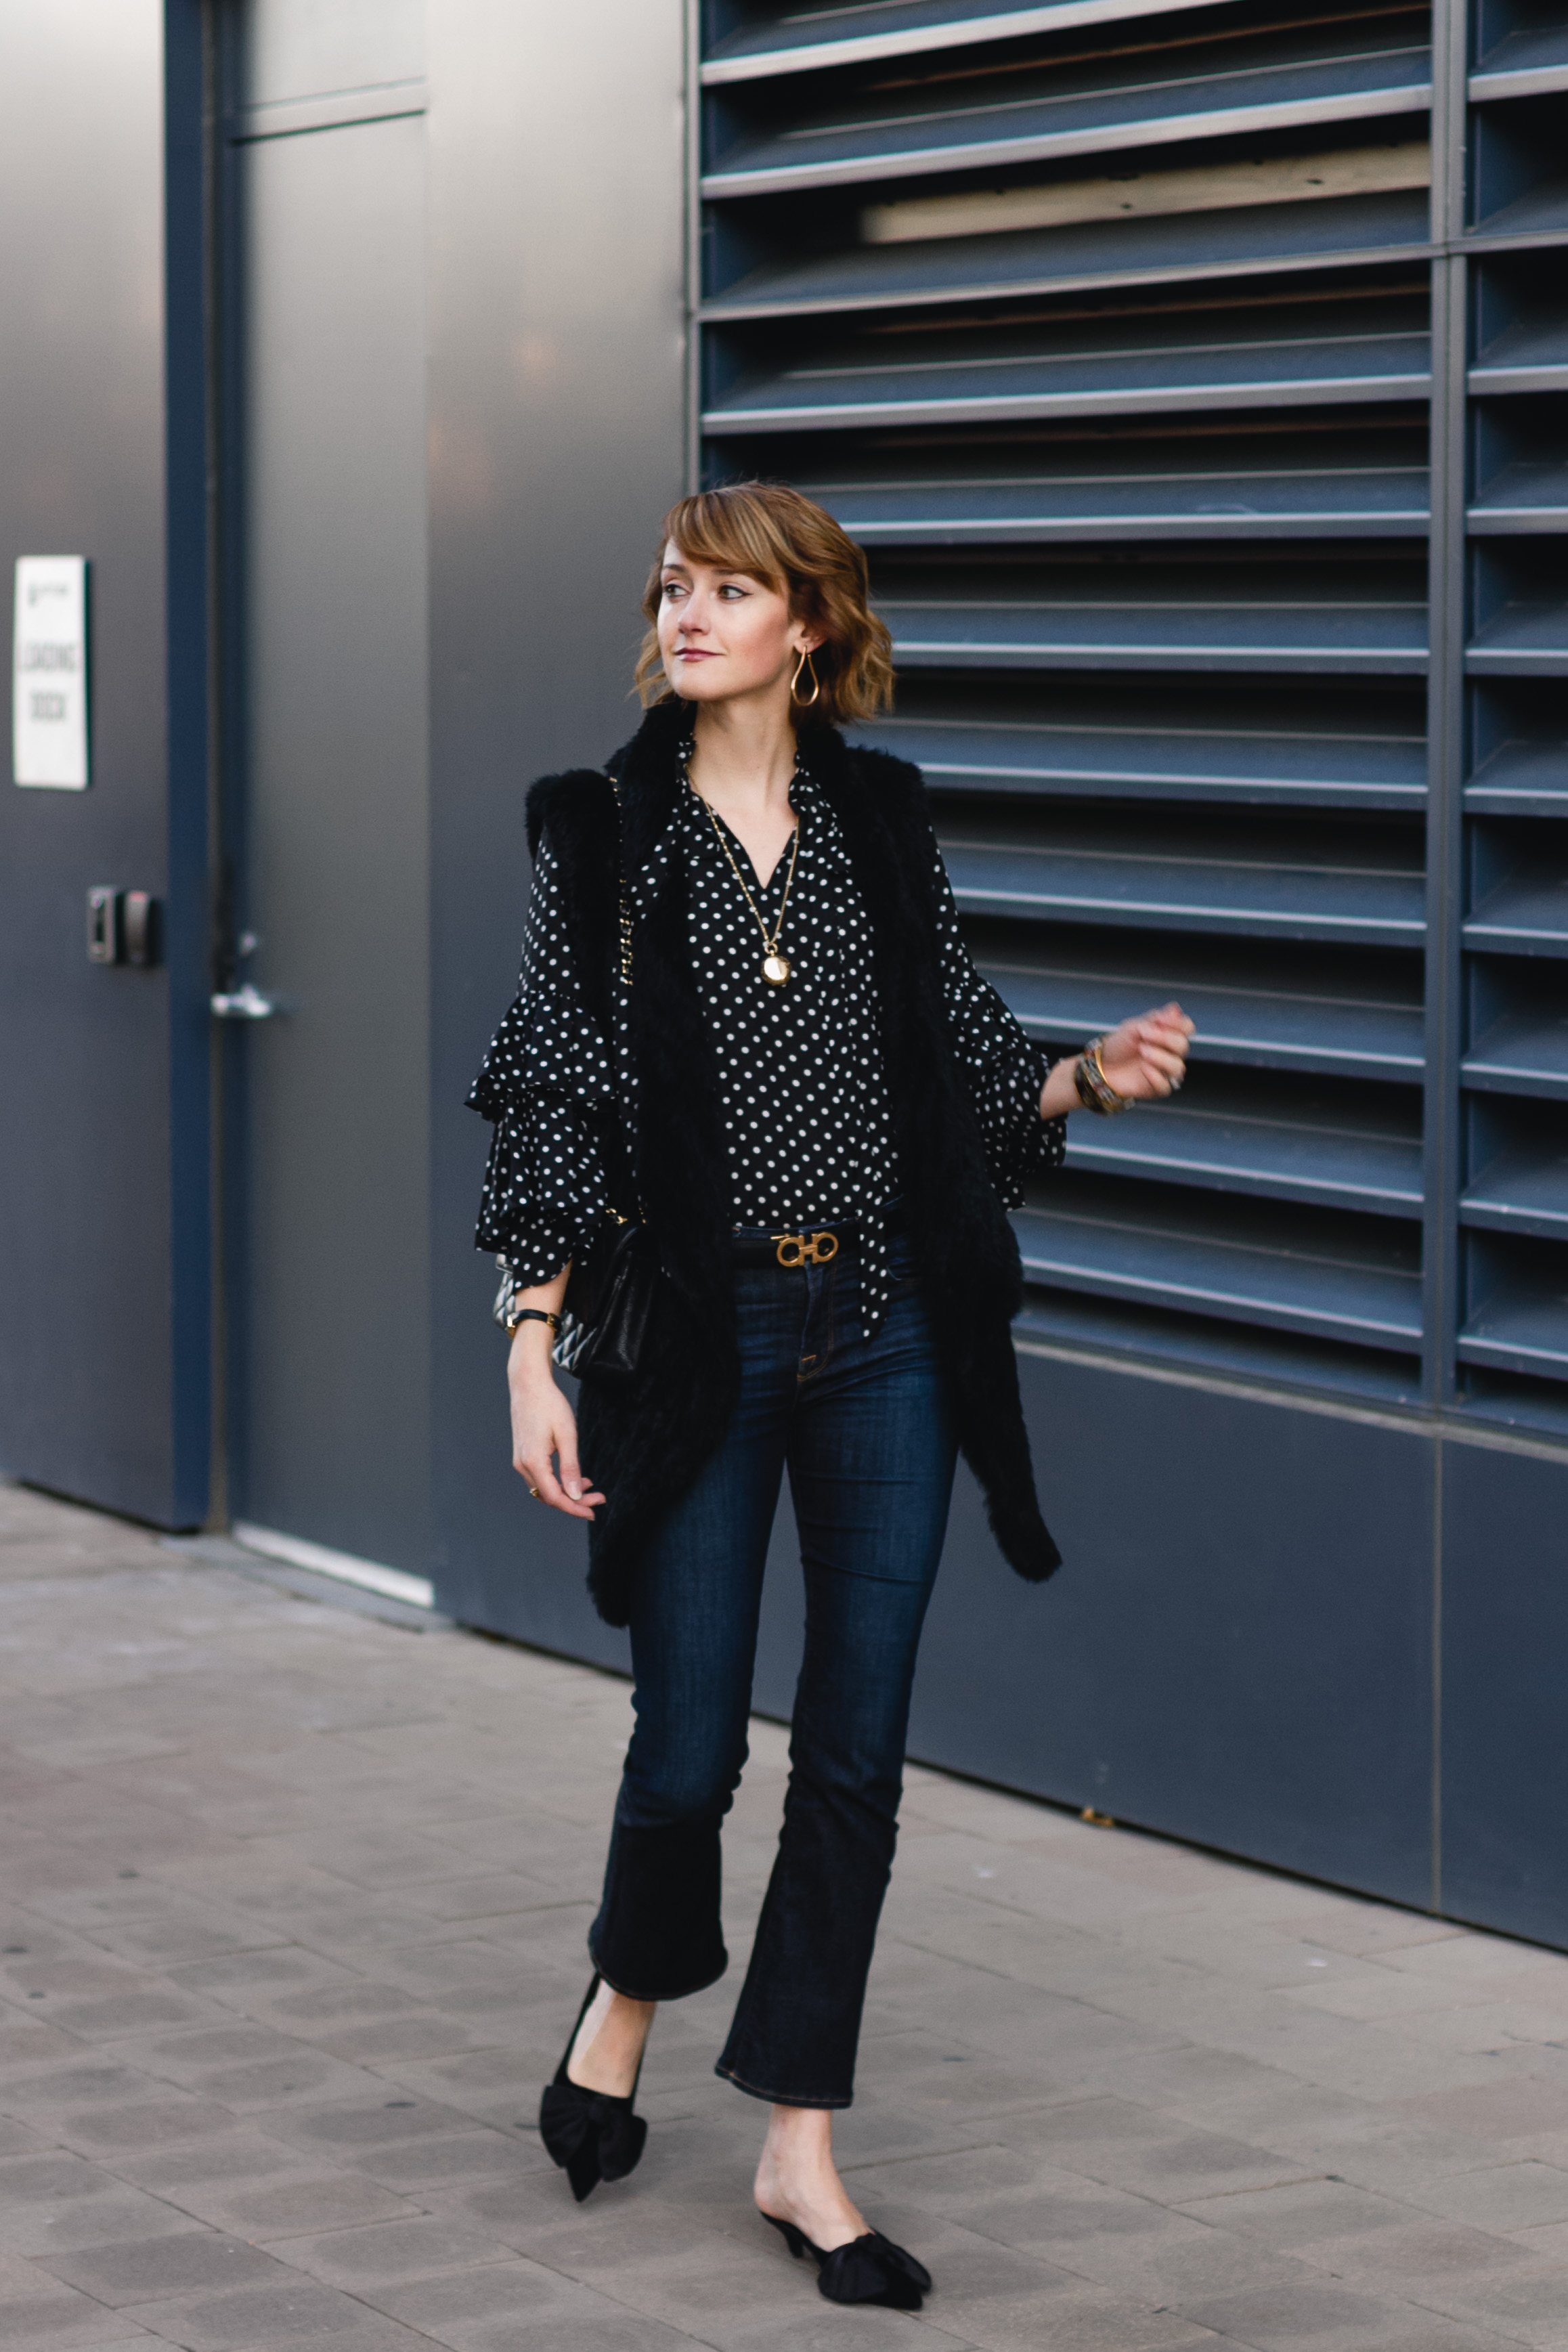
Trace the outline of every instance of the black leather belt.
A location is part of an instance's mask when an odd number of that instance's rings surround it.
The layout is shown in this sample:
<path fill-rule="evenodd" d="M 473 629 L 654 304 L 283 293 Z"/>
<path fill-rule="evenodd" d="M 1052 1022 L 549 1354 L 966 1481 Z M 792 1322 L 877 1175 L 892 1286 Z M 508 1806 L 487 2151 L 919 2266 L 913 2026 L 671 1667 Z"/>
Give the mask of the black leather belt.
<path fill-rule="evenodd" d="M 744 1265 L 775 1265 L 789 1269 L 825 1265 L 857 1245 L 865 1228 L 849 1220 L 829 1227 L 811 1228 L 799 1232 L 775 1232 L 759 1228 L 735 1228 L 732 1236 L 735 1263 Z M 904 1231 L 902 1201 L 891 1202 L 883 1213 L 882 1228 L 889 1237 Z"/>

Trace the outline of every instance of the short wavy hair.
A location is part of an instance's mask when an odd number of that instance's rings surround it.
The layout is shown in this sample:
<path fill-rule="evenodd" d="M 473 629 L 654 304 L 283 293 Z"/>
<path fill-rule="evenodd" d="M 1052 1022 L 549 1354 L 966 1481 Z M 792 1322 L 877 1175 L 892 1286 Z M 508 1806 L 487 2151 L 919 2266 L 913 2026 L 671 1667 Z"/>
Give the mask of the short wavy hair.
<path fill-rule="evenodd" d="M 822 633 L 823 643 L 811 656 L 821 691 L 810 716 L 836 723 L 868 719 L 891 705 L 894 677 L 892 642 L 885 623 L 870 609 L 868 568 L 863 551 L 824 508 L 788 485 L 754 479 L 694 494 L 679 500 L 665 517 L 641 609 L 650 625 L 638 656 L 634 682 L 645 705 L 673 699 L 674 690 L 664 675 L 657 630 L 665 550 L 672 542 L 689 560 L 743 572 L 786 596 L 793 616 Z"/>

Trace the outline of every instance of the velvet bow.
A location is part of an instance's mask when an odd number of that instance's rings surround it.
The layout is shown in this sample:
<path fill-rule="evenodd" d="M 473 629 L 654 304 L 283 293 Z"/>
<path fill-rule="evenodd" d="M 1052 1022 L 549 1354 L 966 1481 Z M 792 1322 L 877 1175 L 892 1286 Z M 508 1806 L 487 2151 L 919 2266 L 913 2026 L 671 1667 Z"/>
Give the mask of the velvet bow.
<path fill-rule="evenodd" d="M 921 2309 L 922 2294 L 931 2287 L 931 2274 L 913 2256 L 875 2230 L 826 2254 L 820 2262 L 819 2286 L 824 2296 L 841 2304 L 877 2304 L 910 2311 Z"/>
<path fill-rule="evenodd" d="M 647 2127 L 646 2120 L 632 2112 L 632 2099 L 587 2091 L 569 2083 L 555 2083 L 545 2088 L 541 2105 L 540 2129 L 546 2148 L 555 2164 L 565 2170 L 576 2201 L 583 2202 L 599 2182 L 618 2180 L 633 2171 L 643 2151 Z"/>

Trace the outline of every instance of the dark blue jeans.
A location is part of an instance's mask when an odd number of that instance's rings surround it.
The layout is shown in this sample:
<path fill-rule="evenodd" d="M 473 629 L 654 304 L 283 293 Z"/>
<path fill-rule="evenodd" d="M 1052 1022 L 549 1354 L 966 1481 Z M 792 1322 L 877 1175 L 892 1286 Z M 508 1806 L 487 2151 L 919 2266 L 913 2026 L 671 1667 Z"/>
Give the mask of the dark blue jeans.
<path fill-rule="evenodd" d="M 764 1561 L 783 1473 L 787 1465 L 805 1576 L 806 1637 L 793 1718 L 784 1825 L 744 1984 L 718 2072 L 756 2097 L 814 2108 L 848 2105 L 868 1971 L 893 1854 L 910 1696 L 921 1631 L 945 1533 L 956 1446 L 926 1313 L 904 1255 L 887 1318 L 869 1341 L 860 1334 L 856 1256 L 847 1250 L 823 1267 L 738 1267 L 736 1279 L 742 1381 L 740 1401 L 722 1448 L 656 1533 L 637 1571 L 631 1626 L 637 1719 L 616 1808 L 603 1904 L 589 1937 L 595 1966 L 613 1987 L 638 2000 L 675 1999 L 716 1980 L 728 1964 L 720 1925 L 720 1829 L 743 1768 Z"/>

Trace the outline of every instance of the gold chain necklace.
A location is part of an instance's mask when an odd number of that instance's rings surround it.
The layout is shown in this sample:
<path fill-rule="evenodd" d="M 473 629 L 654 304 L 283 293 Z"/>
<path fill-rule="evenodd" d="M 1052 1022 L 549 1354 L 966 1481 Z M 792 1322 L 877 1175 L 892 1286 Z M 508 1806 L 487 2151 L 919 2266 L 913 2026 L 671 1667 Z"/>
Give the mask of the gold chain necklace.
<path fill-rule="evenodd" d="M 725 833 L 713 810 L 687 777 L 689 785 L 707 811 L 717 836 L 759 928 L 764 949 L 761 970 L 765 980 L 773 986 L 784 986 L 793 974 L 790 961 L 780 952 L 779 946 L 790 889 L 794 877 L 800 840 L 800 824 L 798 816 L 794 829 L 790 859 L 777 919 L 772 936 L 730 847 Z"/>

